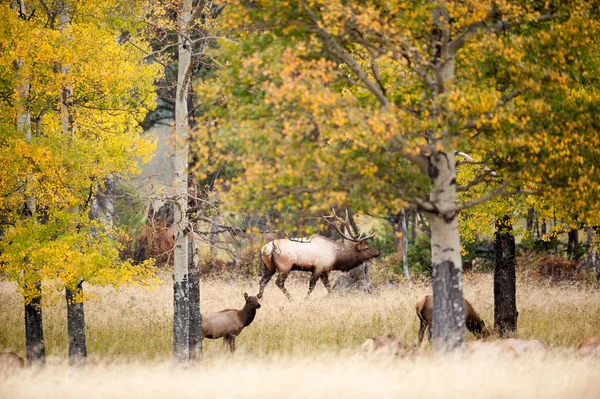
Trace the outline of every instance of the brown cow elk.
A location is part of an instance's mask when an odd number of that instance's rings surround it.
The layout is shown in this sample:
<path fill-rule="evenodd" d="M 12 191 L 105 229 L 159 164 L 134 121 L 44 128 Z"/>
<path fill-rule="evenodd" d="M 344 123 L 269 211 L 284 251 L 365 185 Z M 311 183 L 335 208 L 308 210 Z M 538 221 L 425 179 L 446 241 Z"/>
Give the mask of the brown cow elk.
<path fill-rule="evenodd" d="M 4 370 L 5 371 L 10 371 L 25 368 L 25 362 L 23 358 L 17 354 L 12 352 L 5 352 L 0 354 L 0 371 Z"/>
<path fill-rule="evenodd" d="M 431 330 L 433 315 L 433 298 L 430 294 L 418 300 L 416 304 L 416 312 L 420 321 L 420 327 L 418 335 L 418 345 L 420 346 L 423 340 L 425 330 L 428 329 L 428 339 L 431 340 Z M 466 325 L 467 329 L 477 336 L 487 337 L 489 334 L 484 322 L 478 315 L 469 302 L 465 299 L 463 299 Z"/>
<path fill-rule="evenodd" d="M 279 272 L 276 284 L 290 301 L 291 296 L 284 285 L 290 271 L 295 270 L 307 271 L 312 273 L 307 298 L 320 278 L 330 294 L 331 290 L 328 274 L 333 270 L 348 271 L 368 260 L 380 256 L 379 250 L 369 247 L 365 241 L 375 236 L 373 232 L 364 235 L 350 224 L 347 209 L 344 221 L 333 210 L 333 216 L 327 216 L 323 218 L 346 240 L 340 243 L 319 235 L 314 235 L 310 237 L 295 239 L 278 239 L 270 242 L 261 248 L 261 256 L 265 269 L 259 283 L 260 287 L 257 297 L 262 298 L 265 287 L 275 273 Z M 341 223 L 340 227 L 335 223 Z"/>
<path fill-rule="evenodd" d="M 225 351 L 229 350 L 235 352 L 235 339 L 245 327 L 249 326 L 255 318 L 256 312 L 261 306 L 257 298 L 244 293 L 245 305 L 242 309 L 228 309 L 217 312 L 202 314 L 202 334 L 203 338 L 214 339 L 223 338 Z"/>
<path fill-rule="evenodd" d="M 580 341 L 577 347 L 578 353 L 585 356 L 596 356 L 600 357 L 600 337 L 594 336 L 588 336 Z"/>

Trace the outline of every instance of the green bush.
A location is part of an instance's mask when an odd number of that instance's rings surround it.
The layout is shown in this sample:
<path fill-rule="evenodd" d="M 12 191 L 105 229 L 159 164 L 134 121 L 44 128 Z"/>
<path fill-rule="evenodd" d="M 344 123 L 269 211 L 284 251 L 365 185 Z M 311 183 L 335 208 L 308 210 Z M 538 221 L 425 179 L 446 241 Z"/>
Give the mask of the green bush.
<path fill-rule="evenodd" d="M 429 236 L 425 235 L 421 235 L 417 237 L 415 245 L 409 245 L 407 252 L 409 266 L 412 271 L 419 274 L 431 274 L 431 242 Z M 399 273 L 402 273 L 402 263 L 396 266 Z"/>

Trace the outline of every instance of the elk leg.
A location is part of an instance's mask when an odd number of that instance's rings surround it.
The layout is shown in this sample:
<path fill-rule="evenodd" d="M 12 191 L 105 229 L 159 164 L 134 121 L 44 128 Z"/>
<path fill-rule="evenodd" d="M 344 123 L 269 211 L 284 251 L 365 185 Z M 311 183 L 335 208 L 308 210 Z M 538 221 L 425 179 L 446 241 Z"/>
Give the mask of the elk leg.
<path fill-rule="evenodd" d="M 423 339 L 426 327 L 426 325 L 423 319 L 419 316 L 420 324 L 420 326 L 418 334 L 418 346 L 421 346 Z"/>
<path fill-rule="evenodd" d="M 229 349 L 231 353 L 235 352 L 235 340 L 236 336 L 231 336 L 230 338 L 229 345 Z"/>
<path fill-rule="evenodd" d="M 308 298 L 315 287 L 317 282 L 322 274 L 313 272 L 312 276 L 309 283 L 309 289 L 306 298 Z"/>
<path fill-rule="evenodd" d="M 257 297 L 261 298 L 263 294 L 265 288 L 268 283 L 272 277 L 275 273 L 275 270 L 271 271 L 265 268 L 263 274 L 260 279 L 259 284 L 259 292 L 257 296 Z"/>
<path fill-rule="evenodd" d="M 225 353 L 227 353 L 229 348 L 230 348 L 230 336 L 226 335 L 223 338 L 223 349 Z"/>
<path fill-rule="evenodd" d="M 320 277 L 323 283 L 329 294 L 331 294 L 332 291 L 328 277 L 328 274 L 323 273 Z"/>
<path fill-rule="evenodd" d="M 284 284 L 289 272 L 284 272 L 286 273 L 280 273 L 276 281 L 276 284 L 284 294 L 285 294 L 289 301 L 293 301 L 291 296 L 285 287 Z"/>

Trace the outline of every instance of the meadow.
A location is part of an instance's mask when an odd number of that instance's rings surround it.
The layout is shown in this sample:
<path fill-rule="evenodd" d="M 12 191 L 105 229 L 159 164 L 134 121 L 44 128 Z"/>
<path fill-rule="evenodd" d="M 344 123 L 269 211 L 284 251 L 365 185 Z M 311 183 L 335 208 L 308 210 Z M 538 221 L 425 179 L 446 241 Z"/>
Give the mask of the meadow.
<path fill-rule="evenodd" d="M 600 360 L 579 357 L 573 347 L 586 335 L 600 335 L 600 296 L 594 287 L 583 284 L 552 284 L 520 278 L 518 282 L 519 338 L 542 338 L 552 347 L 545 358 L 498 359 L 442 358 L 432 357 L 426 346 L 420 356 L 410 359 L 365 359 L 359 348 L 365 339 L 390 332 L 408 344 L 416 343 L 418 321 L 414 307 L 415 301 L 431 291 L 426 281 L 415 282 L 411 288 L 401 285 L 379 287 L 372 293 L 328 294 L 320 283 L 309 299 L 304 301 L 308 283 L 306 274 L 293 273 L 287 286 L 296 301 L 290 303 L 273 283 L 268 285 L 255 321 L 236 339 L 236 354 L 223 354 L 222 340 L 204 340 L 204 363 L 184 370 L 173 369 L 170 363 L 172 331 L 172 289 L 168 276 L 156 289 L 85 287 L 100 299 L 86 303 L 86 320 L 89 366 L 84 371 L 66 367 L 67 347 L 65 306 L 63 300 L 44 310 L 44 331 L 49 365 L 40 375 L 28 370 L 17 376 L 0 377 L 0 397 L 20 398 L 31 397 L 155 397 L 207 395 L 211 397 L 307 397 L 361 397 L 365 395 L 425 397 L 461 397 L 468 393 L 494 397 L 565 397 L 600 397 Z M 22 303 L 13 284 L 2 282 L 0 286 L 0 351 L 14 351 L 24 356 L 24 331 Z M 243 293 L 257 294 L 257 281 L 244 279 L 215 279 L 201 282 L 202 312 L 243 307 Z M 466 273 L 464 280 L 465 295 L 489 326 L 493 326 L 493 282 L 490 274 Z"/>

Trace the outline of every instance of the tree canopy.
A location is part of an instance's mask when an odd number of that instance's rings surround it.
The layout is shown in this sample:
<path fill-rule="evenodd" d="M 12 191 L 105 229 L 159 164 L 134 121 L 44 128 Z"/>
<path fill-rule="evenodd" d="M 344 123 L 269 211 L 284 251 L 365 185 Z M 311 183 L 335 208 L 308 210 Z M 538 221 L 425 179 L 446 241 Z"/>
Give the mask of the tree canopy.
<path fill-rule="evenodd" d="M 116 232 L 112 227 L 93 220 L 89 214 L 95 194 L 103 188 L 105 179 L 117 176 L 125 177 L 138 173 L 141 164 L 152 155 L 155 143 L 143 136 L 140 123 L 155 103 L 153 83 L 158 71 L 157 66 L 142 61 L 144 55 L 137 49 L 148 46 L 132 37 L 131 44 L 121 45 L 117 39 L 122 29 L 134 27 L 133 22 L 117 16 L 121 2 L 91 2 L 69 1 L 49 4 L 42 2 L 20 2 L 21 7 L 14 9 L 5 4 L 0 5 L 0 12 L 3 24 L 0 28 L 0 143 L 0 157 L 4 166 L 0 172 L 0 220 L 3 237 L 0 243 L 0 270 L 17 283 L 26 300 L 39 293 L 34 282 L 41 279 L 47 287 L 57 288 L 77 285 L 82 281 L 115 284 L 149 278 L 152 274 L 147 264 L 135 266 L 119 260 Z M 69 107 L 70 134 L 64 134 L 62 105 Z M 69 13 L 70 25 L 59 28 L 59 15 L 62 11 Z M 72 96 L 61 100 L 61 94 L 66 86 L 72 87 Z"/>

